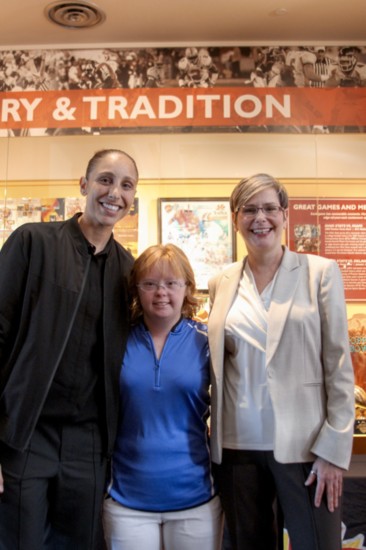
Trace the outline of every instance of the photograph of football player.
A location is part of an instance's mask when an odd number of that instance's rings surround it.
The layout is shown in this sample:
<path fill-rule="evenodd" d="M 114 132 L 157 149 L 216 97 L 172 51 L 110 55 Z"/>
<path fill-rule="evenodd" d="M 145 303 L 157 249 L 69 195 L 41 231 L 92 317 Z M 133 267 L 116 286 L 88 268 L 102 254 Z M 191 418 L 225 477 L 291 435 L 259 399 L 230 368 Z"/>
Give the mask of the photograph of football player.
<path fill-rule="evenodd" d="M 366 64 L 359 61 L 358 56 L 360 53 L 360 49 L 354 46 L 347 47 L 343 47 L 339 48 L 337 63 L 333 67 L 331 71 L 327 86 L 350 87 L 362 87 L 366 86 Z"/>
<path fill-rule="evenodd" d="M 207 49 L 203 48 L 199 50 L 194 47 L 188 47 L 185 51 L 185 56 L 178 61 L 178 81 L 179 87 L 183 87 L 206 88 L 214 86 L 219 76 L 219 72 L 212 60 Z"/>

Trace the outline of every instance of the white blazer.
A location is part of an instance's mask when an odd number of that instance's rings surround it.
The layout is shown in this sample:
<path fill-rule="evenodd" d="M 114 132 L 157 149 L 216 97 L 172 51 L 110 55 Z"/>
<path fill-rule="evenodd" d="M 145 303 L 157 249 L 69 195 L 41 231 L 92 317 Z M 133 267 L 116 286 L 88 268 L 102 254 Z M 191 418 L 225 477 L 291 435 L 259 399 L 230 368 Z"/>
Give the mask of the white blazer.
<path fill-rule="evenodd" d="M 277 461 L 283 463 L 313 461 L 316 455 L 346 470 L 351 458 L 354 423 L 354 376 L 349 348 L 347 319 L 342 278 L 336 262 L 319 256 L 293 253 L 286 248 L 273 291 L 269 314 L 266 359 L 268 388 L 272 401 L 275 422 L 274 445 L 274 455 Z M 211 449 L 213 462 L 221 463 L 222 453 L 222 410 L 225 344 L 224 331 L 226 316 L 236 296 L 243 269 L 243 261 L 231 265 L 209 281 L 210 300 L 212 305 L 208 323 L 208 330 L 211 358 L 212 409 L 211 414 Z"/>

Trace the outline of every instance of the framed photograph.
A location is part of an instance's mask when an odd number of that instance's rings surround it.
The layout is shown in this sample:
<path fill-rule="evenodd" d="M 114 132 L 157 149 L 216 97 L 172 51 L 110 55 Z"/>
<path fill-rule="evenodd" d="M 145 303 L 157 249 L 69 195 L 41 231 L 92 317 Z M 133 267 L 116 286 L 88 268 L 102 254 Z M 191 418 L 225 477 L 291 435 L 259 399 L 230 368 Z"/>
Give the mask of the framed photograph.
<path fill-rule="evenodd" d="M 198 291 L 207 292 L 209 279 L 216 273 L 220 271 L 225 267 L 236 260 L 236 241 L 232 223 L 229 201 L 227 198 L 160 198 L 158 202 L 159 238 L 162 244 L 172 243 L 178 246 L 187 254 L 194 271 Z"/>

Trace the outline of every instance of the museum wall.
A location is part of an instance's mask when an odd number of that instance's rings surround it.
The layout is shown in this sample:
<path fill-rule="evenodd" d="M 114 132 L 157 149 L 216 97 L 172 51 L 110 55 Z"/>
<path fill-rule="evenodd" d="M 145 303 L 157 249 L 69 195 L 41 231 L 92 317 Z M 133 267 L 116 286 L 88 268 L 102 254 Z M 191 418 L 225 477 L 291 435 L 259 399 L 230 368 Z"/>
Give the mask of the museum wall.
<path fill-rule="evenodd" d="M 233 187 L 240 178 L 259 172 L 267 172 L 284 181 L 291 196 L 334 197 L 366 197 L 366 134 L 311 135 L 273 134 L 179 134 L 77 136 L 0 138 L 0 198 L 16 198 L 22 196 L 41 197 L 78 196 L 78 179 L 84 172 L 87 161 L 98 149 L 113 147 L 123 149 L 135 158 L 140 172 L 140 181 L 138 191 L 140 219 L 138 246 L 140 251 L 158 240 L 157 199 L 163 197 L 229 197 Z"/>
<path fill-rule="evenodd" d="M 4 203 L 10 199 L 29 198 L 79 197 L 78 180 L 84 173 L 88 159 L 98 150 L 105 148 L 117 148 L 125 150 L 135 158 L 140 172 L 140 181 L 137 194 L 139 214 L 138 241 L 138 252 L 159 241 L 158 199 L 163 198 L 228 198 L 235 184 L 242 178 L 258 172 L 270 173 L 285 183 L 291 197 L 332 198 L 366 198 L 366 134 L 359 133 L 346 134 L 234 133 L 186 132 L 174 133 L 79 135 L 36 137 L 0 137 L 0 200 Z M 348 318 L 361 314 L 366 317 L 366 288 L 363 298 L 358 301 L 347 301 Z M 239 239 L 236 254 L 239 259 L 246 252 Z"/>

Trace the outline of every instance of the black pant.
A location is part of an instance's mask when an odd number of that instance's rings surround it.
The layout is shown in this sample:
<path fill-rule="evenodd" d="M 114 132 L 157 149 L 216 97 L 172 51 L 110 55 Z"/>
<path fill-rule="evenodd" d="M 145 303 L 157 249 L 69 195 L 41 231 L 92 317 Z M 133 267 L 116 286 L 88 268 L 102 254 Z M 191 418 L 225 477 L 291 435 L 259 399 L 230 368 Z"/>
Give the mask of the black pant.
<path fill-rule="evenodd" d="M 275 550 L 281 547 L 279 540 L 283 532 L 277 529 L 278 522 L 274 510 L 274 503 L 277 498 L 280 516 L 283 512 L 285 526 L 289 533 L 292 550 L 341 550 L 341 513 L 339 507 L 334 513 L 328 512 L 325 497 L 319 509 L 314 507 L 315 484 L 309 487 L 303 486 L 310 472 L 312 463 L 298 464 L 281 464 L 276 462 L 271 451 L 244 451 L 224 450 L 222 464 L 214 468 L 230 537 L 230 550 Z"/>
<path fill-rule="evenodd" d="M 41 422 L 33 435 L 28 449 L 24 452 L 15 451 L 2 444 L 0 451 L 0 462 L 2 466 L 4 481 L 4 491 L 0 503 L 0 550 L 93 550 L 101 547 L 101 505 L 105 488 L 106 460 L 103 455 L 100 430 L 95 424 L 69 425 L 55 425 L 50 422 Z"/>

